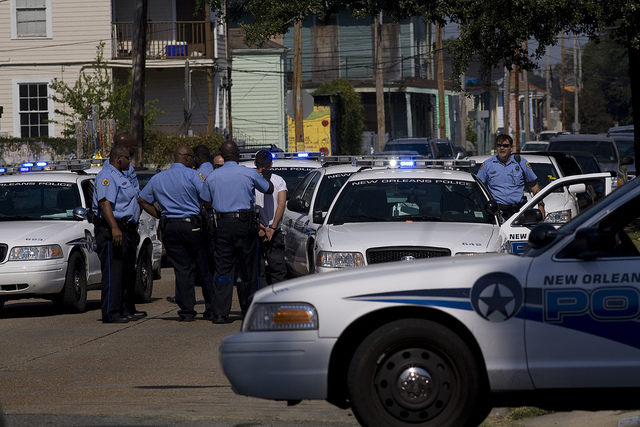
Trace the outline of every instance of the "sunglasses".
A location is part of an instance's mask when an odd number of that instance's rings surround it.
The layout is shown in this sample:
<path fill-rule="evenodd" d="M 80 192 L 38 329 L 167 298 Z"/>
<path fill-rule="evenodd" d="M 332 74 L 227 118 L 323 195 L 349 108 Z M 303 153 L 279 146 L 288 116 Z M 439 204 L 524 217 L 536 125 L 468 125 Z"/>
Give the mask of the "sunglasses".
<path fill-rule="evenodd" d="M 496 147 L 501 148 L 507 148 L 511 147 L 511 144 L 496 144 Z"/>

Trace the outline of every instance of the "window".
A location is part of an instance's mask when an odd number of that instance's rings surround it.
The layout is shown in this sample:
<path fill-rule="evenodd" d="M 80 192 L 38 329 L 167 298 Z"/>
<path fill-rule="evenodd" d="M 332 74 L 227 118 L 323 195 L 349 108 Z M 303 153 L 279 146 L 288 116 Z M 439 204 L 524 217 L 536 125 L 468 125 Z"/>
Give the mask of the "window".
<path fill-rule="evenodd" d="M 20 135 L 25 138 L 32 137 L 49 136 L 48 111 L 48 83 L 22 83 L 18 84 L 19 100 L 19 105 Z"/>
<path fill-rule="evenodd" d="M 51 0 L 12 0 L 12 38 L 26 38 L 51 37 Z"/>

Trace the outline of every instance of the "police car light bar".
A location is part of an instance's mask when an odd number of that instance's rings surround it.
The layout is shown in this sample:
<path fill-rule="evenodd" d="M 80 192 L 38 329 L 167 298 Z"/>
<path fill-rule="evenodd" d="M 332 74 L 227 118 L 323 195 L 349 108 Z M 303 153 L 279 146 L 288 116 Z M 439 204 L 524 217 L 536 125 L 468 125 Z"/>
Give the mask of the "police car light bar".
<path fill-rule="evenodd" d="M 355 166 L 368 167 L 379 167 L 417 169 L 431 168 L 448 169 L 472 168 L 475 164 L 475 160 L 434 159 L 425 158 L 424 156 L 371 156 L 369 157 L 364 157 L 355 161 Z"/>
<path fill-rule="evenodd" d="M 364 158 L 363 156 L 323 156 L 320 160 L 323 166 L 327 166 L 343 164 L 355 164 L 356 160 Z"/>
<path fill-rule="evenodd" d="M 321 152 L 275 152 L 275 159 L 297 159 L 316 160 L 320 160 L 325 155 Z"/>

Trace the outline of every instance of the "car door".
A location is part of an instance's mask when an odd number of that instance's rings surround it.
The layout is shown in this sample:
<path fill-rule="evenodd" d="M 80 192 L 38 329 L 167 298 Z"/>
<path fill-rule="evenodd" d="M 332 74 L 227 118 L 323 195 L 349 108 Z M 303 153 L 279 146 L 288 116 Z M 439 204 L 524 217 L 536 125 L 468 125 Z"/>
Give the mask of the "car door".
<path fill-rule="evenodd" d="M 312 171 L 302 182 L 291 195 L 290 202 L 297 199 L 303 200 L 308 208 L 303 212 L 297 212 L 286 208 L 283 220 L 283 230 L 285 234 L 285 256 L 287 264 L 292 272 L 297 275 L 306 274 L 309 272 L 307 255 L 308 225 L 311 221 L 311 200 L 322 174 L 318 171 Z"/>
<path fill-rule="evenodd" d="M 88 283 L 90 284 L 99 282 L 101 279 L 101 267 L 100 260 L 97 253 L 97 248 L 95 240 L 94 226 L 85 219 L 82 223 L 84 227 L 87 244 L 87 260 L 88 264 L 87 268 L 88 276 Z M 88 210 L 92 208 L 94 185 L 93 179 L 86 179 L 81 182 L 81 187 L 84 200 L 83 206 Z"/>
<path fill-rule="evenodd" d="M 525 332 L 529 371 L 536 388 L 639 386 L 640 382 L 640 270 L 640 191 L 635 191 L 635 196 L 611 205 L 611 209 L 603 209 L 583 224 L 577 230 L 534 259 L 529 270 L 527 279 Z"/>

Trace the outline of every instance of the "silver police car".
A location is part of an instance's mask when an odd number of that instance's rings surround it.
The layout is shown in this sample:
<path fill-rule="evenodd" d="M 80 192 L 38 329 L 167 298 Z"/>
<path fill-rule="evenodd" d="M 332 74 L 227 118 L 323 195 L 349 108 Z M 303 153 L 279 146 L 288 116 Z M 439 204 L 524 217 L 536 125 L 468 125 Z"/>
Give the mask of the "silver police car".
<path fill-rule="evenodd" d="M 395 262 L 284 281 L 256 292 L 240 332 L 223 340 L 220 351 L 223 370 L 238 394 L 295 402 L 305 399 L 322 399 L 344 408 L 351 406 L 359 422 L 371 426 L 403 426 L 418 425 L 451 426 L 477 425 L 500 399 L 510 399 L 511 404 L 531 404 L 553 408 L 602 407 L 623 408 L 635 399 L 640 377 L 640 181 L 633 180 L 560 228 L 545 223 L 533 229 L 529 241 L 531 248 L 523 255 L 491 254 L 468 257 L 442 257 L 408 263 Z"/>

